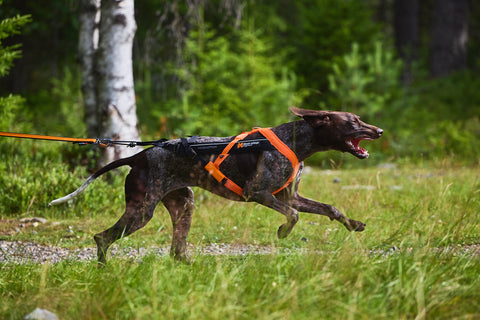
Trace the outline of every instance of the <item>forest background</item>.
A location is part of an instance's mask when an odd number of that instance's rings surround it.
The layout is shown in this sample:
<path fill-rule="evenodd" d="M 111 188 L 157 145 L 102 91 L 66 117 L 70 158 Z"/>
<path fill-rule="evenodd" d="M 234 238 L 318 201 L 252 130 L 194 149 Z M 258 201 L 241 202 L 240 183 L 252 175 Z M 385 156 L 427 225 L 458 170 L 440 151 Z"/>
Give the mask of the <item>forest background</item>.
<path fill-rule="evenodd" d="M 287 111 L 290 105 L 314 109 L 346 110 L 359 114 L 363 120 L 385 129 L 382 139 L 364 143 L 372 155 L 366 162 L 338 152 L 323 152 L 309 159 L 300 187 L 305 196 L 336 204 L 341 211 L 368 224 L 364 233 L 352 233 L 328 219 L 304 214 L 288 238 L 278 241 L 275 230 L 285 218 L 256 204 L 236 205 L 197 189 L 195 216 L 188 240 L 193 264 L 180 265 L 149 249 L 169 248 L 172 226 L 166 214 L 160 214 L 136 235 L 117 241 L 118 248 L 139 253 L 148 249 L 146 256 L 131 259 L 114 255 L 105 269 L 97 270 L 95 261 L 68 259 L 55 264 L 41 250 L 35 254 L 46 263 L 28 262 L 28 247 L 94 252 L 92 235 L 112 225 L 124 208 L 124 170 L 98 180 L 73 203 L 48 208 L 48 203 L 80 186 L 98 164 L 100 147 L 0 137 L 0 318 L 19 320 L 36 308 L 51 310 L 60 318 L 103 319 L 180 319 L 478 319 L 480 310 L 479 217 L 480 103 L 480 1 L 474 0 L 144 0 L 135 2 L 136 32 L 132 49 L 139 133 L 143 140 L 195 135 L 234 135 L 255 126 L 273 126 L 296 118 Z M 0 130 L 74 137 L 91 137 L 86 126 L 79 51 L 79 4 L 88 0 L 0 0 Z M 203 254 L 201 250 L 211 245 L 223 246 L 272 249 L 271 254 Z M 46 217 L 46 224 L 21 222 L 30 217 Z M 320 170 L 314 166 L 342 170 Z"/>
<path fill-rule="evenodd" d="M 233 135 L 255 126 L 273 126 L 292 119 L 287 107 L 294 105 L 307 108 L 351 111 L 360 115 L 363 120 L 383 128 L 386 132 L 382 140 L 367 147 L 375 154 L 375 163 L 402 159 L 417 160 L 452 157 L 461 162 L 479 163 L 480 113 L 480 58 L 478 54 L 480 45 L 480 5 L 477 1 L 413 0 L 404 1 L 352 0 L 279 1 L 243 0 L 175 1 L 150 0 L 135 2 L 135 16 L 138 27 L 134 42 L 134 73 L 140 134 L 144 140 L 193 135 Z M 30 15 L 30 20 L 15 35 L 2 40 L 2 47 L 20 43 L 21 54 L 7 75 L 0 79 L 0 96 L 15 94 L 16 103 L 2 106 L 0 124 L 1 130 L 79 137 L 86 136 L 83 104 L 81 92 L 81 69 L 78 62 L 78 1 L 51 1 L 44 3 L 25 0 L 4 0 L 0 8 L 1 19 L 21 15 Z M 329 153 L 313 158 L 310 163 L 327 166 L 348 162 L 350 157 Z M 70 150 L 62 150 L 66 161 L 84 161 L 86 156 L 83 150 L 78 157 Z M 88 149 L 88 159 L 95 158 L 95 149 Z"/>

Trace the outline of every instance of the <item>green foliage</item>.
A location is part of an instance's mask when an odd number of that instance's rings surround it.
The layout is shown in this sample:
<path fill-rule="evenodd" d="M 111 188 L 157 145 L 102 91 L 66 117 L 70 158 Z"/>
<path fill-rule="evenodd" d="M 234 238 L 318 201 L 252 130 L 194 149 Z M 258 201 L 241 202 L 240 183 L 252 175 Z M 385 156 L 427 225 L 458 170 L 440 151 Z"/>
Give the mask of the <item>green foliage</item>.
<path fill-rule="evenodd" d="M 402 71 L 402 64 L 400 60 L 396 59 L 392 50 L 386 48 L 382 42 L 377 41 L 372 52 L 361 53 L 358 43 L 353 42 L 351 52 L 343 56 L 341 62 L 334 63 L 332 66 L 332 73 L 328 75 L 329 87 L 329 92 L 334 98 L 330 100 L 330 105 L 339 105 L 342 110 L 349 111 L 360 115 L 368 120 L 373 119 L 382 112 L 387 112 L 393 100 L 399 96 L 399 78 Z"/>
<path fill-rule="evenodd" d="M 30 16 L 27 15 L 23 16 L 18 15 L 12 18 L 5 18 L 0 21 L 0 77 L 6 76 L 13 65 L 13 61 L 21 56 L 20 45 L 18 44 L 5 47 L 2 41 L 11 36 L 20 33 L 21 28 L 30 21 Z M 15 130 L 15 121 L 16 114 L 18 114 L 24 101 L 20 96 L 10 94 L 6 97 L 0 97 L 0 131 Z M 0 0 L 0 7 L 3 1 Z"/>
<path fill-rule="evenodd" d="M 399 79 L 402 71 L 402 62 L 396 58 L 392 49 L 385 45 L 385 41 L 377 41 L 371 51 L 362 47 L 357 42 L 352 43 L 350 52 L 337 59 L 332 65 L 328 75 L 329 89 L 324 101 L 320 103 L 321 109 L 330 110 L 341 110 L 356 113 L 366 122 L 379 126 L 386 130 L 385 136 L 379 140 L 366 145 L 373 159 L 369 159 L 369 163 L 378 163 L 384 161 L 389 154 L 389 143 L 384 141 L 391 139 L 392 127 L 386 124 L 394 124 L 396 120 L 394 106 L 403 97 Z M 356 164 L 358 160 L 349 155 L 343 155 L 337 152 L 320 153 L 307 161 L 316 165 L 339 167 L 345 164 Z M 391 122 L 386 121 L 391 118 Z"/>
<path fill-rule="evenodd" d="M 408 157 L 413 160 L 421 158 L 425 159 L 449 157 L 454 157 L 458 160 L 473 163 L 479 163 L 480 149 L 477 142 L 480 138 L 480 95 L 477 89 L 480 84 L 478 77 L 475 72 L 466 71 L 454 74 L 448 77 L 437 79 L 420 79 L 416 85 L 405 89 L 401 98 L 393 102 L 390 108 L 385 110 L 381 120 L 388 131 L 392 134 L 387 138 L 389 142 L 389 150 L 384 150 L 400 157 Z"/>
<path fill-rule="evenodd" d="M 3 4 L 0 8 L 0 17 L 13 17 L 24 16 L 25 12 L 31 21 L 23 27 L 20 37 L 23 47 L 22 59 L 18 63 L 14 77 L 15 81 L 4 81 L 9 85 L 0 89 L 0 94 L 4 94 L 13 87 L 29 100 L 31 94 L 36 94 L 37 91 L 49 86 L 51 79 L 59 76 L 59 72 L 68 64 L 73 65 L 77 63 L 78 30 L 78 1 L 26 2 L 21 2 L 14 0 L 2 0 Z"/>
<path fill-rule="evenodd" d="M 342 57 L 341 61 L 333 64 L 332 71 L 329 75 L 329 99 L 323 105 L 324 109 L 337 106 L 343 110 L 353 112 L 359 115 L 365 120 L 384 129 L 385 134 L 378 143 L 372 143 L 372 151 L 381 153 L 376 155 L 377 161 L 390 157 L 401 158 L 406 157 L 414 160 L 438 158 L 454 156 L 459 160 L 474 163 L 478 162 L 480 151 L 477 141 L 480 137 L 480 95 L 476 89 L 480 83 L 474 72 L 463 72 L 439 79 L 422 79 L 419 74 L 416 84 L 409 87 L 402 87 L 399 81 L 402 70 L 402 64 L 382 42 L 377 42 L 373 52 L 364 52 L 358 44 L 353 43 L 351 52 Z M 320 155 L 316 157 L 325 163 L 325 157 L 330 157 L 338 163 L 342 161 L 340 155 Z"/>
<path fill-rule="evenodd" d="M 13 95 L 11 94 L 6 97 L 0 97 L 0 131 L 13 131 L 17 129 L 19 125 L 15 121 L 16 116 L 20 111 L 24 103 L 24 99 L 17 95 Z"/>
<path fill-rule="evenodd" d="M 29 215 L 50 216 L 58 216 L 63 215 L 63 210 L 54 209 L 45 211 L 48 202 L 67 193 L 66 185 L 72 188 L 82 183 L 82 178 L 88 175 L 84 167 L 80 167 L 72 172 L 70 165 L 75 168 L 79 165 L 85 165 L 91 168 L 95 149 L 88 147 L 82 149 L 78 146 L 38 141 L 1 137 L 0 144 L 0 192 L 2 196 L 0 200 L 0 217 L 7 217 Z M 77 120 L 81 117 L 82 111 L 79 101 L 79 86 L 71 85 L 78 82 L 67 70 L 62 80 L 53 80 L 54 87 L 51 94 L 58 105 L 43 108 L 37 105 L 39 109 L 31 111 L 32 105 L 27 108 L 25 101 L 22 97 L 15 95 L 0 98 L 0 130 L 16 132 L 31 132 L 32 126 L 29 120 L 32 117 L 36 119 L 44 119 L 43 126 L 37 129 L 46 134 L 52 134 L 56 127 L 57 132 L 66 136 L 70 134 L 82 134 L 84 126 L 83 122 Z M 92 201 L 104 201 L 111 189 L 105 194 L 100 194 L 93 197 Z M 64 216 L 83 214 L 82 210 L 69 210 Z M 37 103 L 41 101 L 52 101 L 50 94 L 43 100 L 38 98 Z M 89 209 L 88 203 L 81 209 Z"/>
<path fill-rule="evenodd" d="M 284 2 L 226 1 L 180 3 L 144 1 L 136 7 L 138 29 L 134 51 L 134 59 L 139 125 L 144 139 L 193 135 L 232 135 L 255 126 L 273 126 L 292 118 L 287 109 L 290 104 L 308 108 L 341 109 L 356 112 L 365 120 L 385 129 L 385 134 L 380 141 L 366 144 L 372 155 L 368 162 L 361 162 L 349 155 L 327 152 L 309 162 L 327 166 L 364 165 L 396 158 L 424 159 L 455 155 L 458 159 L 474 162 L 479 160 L 478 139 L 479 115 L 478 72 L 472 71 L 440 79 L 422 78 L 424 61 L 413 67 L 415 82 L 404 88 L 399 82 L 401 67 L 388 40 L 390 27 L 377 21 L 380 7 L 379 1 L 331 0 L 300 0 Z M 29 3 L 26 7 L 9 0 L 1 7 L 0 14 L 14 17 L 4 21 L 0 27 L 0 42 L 10 32 L 16 33 L 28 17 L 18 16 L 18 11 L 28 8 L 36 20 L 27 26 L 28 48 L 32 48 L 22 60 L 29 84 L 36 83 L 24 95 L 27 101 L 22 104 L 20 98 L 1 98 L 1 129 L 63 135 L 81 136 L 85 134 L 81 96 L 79 70 L 71 66 L 75 56 L 76 22 L 72 17 L 79 4 L 54 2 L 49 5 Z M 95 156 L 93 151 L 80 154 L 64 147 L 57 149 L 70 164 L 90 164 Z M 8 71 L 10 58 L 18 57 L 18 46 L 8 47 L 11 52 L 0 60 L 0 70 Z M 39 44 L 48 43 L 53 54 L 39 52 Z M 469 45 L 478 46 L 476 37 L 469 37 Z M 52 17 L 64 17 L 53 24 Z M 472 8 L 472 15 L 478 14 L 478 8 Z M 423 11 L 432 4 L 423 4 Z M 385 8 L 390 9 L 391 1 Z"/>
<path fill-rule="evenodd" d="M 288 119 L 287 108 L 296 102 L 295 89 L 295 75 L 282 65 L 281 56 L 273 53 L 272 48 L 267 40 L 261 38 L 259 32 L 251 30 L 238 30 L 233 40 L 223 36 L 217 36 L 211 31 L 206 30 L 191 33 L 186 43 L 184 54 L 185 63 L 184 67 L 174 70 L 183 83 L 181 95 L 181 101 L 175 100 L 168 103 L 169 110 L 162 110 L 162 114 L 166 114 L 169 120 L 169 126 L 175 135 L 197 134 L 208 135 L 228 135 L 247 130 L 253 126 L 270 126 Z M 274 114 L 275 120 L 271 121 Z"/>
<path fill-rule="evenodd" d="M 123 175 L 112 178 L 117 184 L 119 189 L 109 186 L 109 179 L 98 182 L 96 192 L 92 193 L 86 193 L 83 198 L 83 205 L 74 210 L 54 207 L 48 209 L 48 203 L 54 199 L 65 195 L 77 188 L 89 174 L 84 166 L 76 167 L 81 164 L 89 166 L 85 163 L 75 162 L 81 153 L 84 159 L 88 159 L 88 150 L 82 151 L 79 146 L 73 145 L 64 146 L 49 142 L 32 141 L 16 139 L 12 141 L 0 141 L 0 192 L 2 196 L 0 200 L 0 217 L 15 217 L 29 215 L 51 217 L 60 217 L 83 216 L 98 202 L 112 205 L 112 201 L 121 207 L 122 199 L 117 203 L 115 198 L 109 199 L 113 189 L 117 191 L 118 197 L 122 196 Z M 70 159 L 65 159 L 68 155 L 72 155 Z M 70 165 L 74 166 L 73 171 Z"/>
<path fill-rule="evenodd" d="M 382 38 L 381 24 L 371 17 L 375 14 L 367 1 L 343 0 L 300 0 L 289 3 L 277 2 L 277 13 L 284 21 L 284 30 L 280 29 L 275 36 L 276 42 L 276 48 L 283 51 L 286 49 L 288 53 L 288 65 L 292 67 L 298 77 L 299 88 L 308 89 L 307 103 L 310 107 L 317 107 L 327 93 L 328 81 L 327 76 L 331 71 L 332 64 L 337 62 L 350 51 L 351 43 L 358 42 L 367 50 L 373 50 L 375 42 Z M 276 21 L 271 18 L 261 17 L 262 21 Z M 272 11 L 267 9 L 266 14 L 273 15 Z M 262 15 L 261 9 L 256 15 Z"/>
<path fill-rule="evenodd" d="M 28 102 L 28 110 L 36 120 L 37 130 L 53 135 L 56 134 L 63 136 L 76 136 L 83 137 L 86 133 L 86 126 L 84 122 L 84 112 L 82 95 L 81 90 L 81 82 L 80 71 L 76 68 L 65 68 L 58 77 L 51 79 L 49 89 L 40 90 L 36 95 L 30 95 Z"/>
<path fill-rule="evenodd" d="M 13 45 L 5 47 L 2 42 L 7 38 L 13 35 L 20 33 L 20 29 L 26 24 L 31 21 L 30 15 L 18 15 L 14 17 L 2 19 L 0 22 L 0 77 L 5 76 L 9 71 L 13 64 L 13 61 L 21 56 L 20 45 L 18 44 Z M 1 6 L 3 1 L 0 1 L 0 6 Z"/>
<path fill-rule="evenodd" d="M 42 211 L 50 200 L 65 193 L 63 185 L 74 185 L 80 183 L 79 179 L 62 163 L 62 153 L 69 149 L 60 146 L 38 141 L 33 142 L 11 138 L 0 137 L 0 192 L 2 196 L 0 202 L 0 216 L 20 216 L 24 214 L 36 214 L 43 215 L 37 211 Z M 0 131 L 29 132 L 32 126 L 28 120 L 33 115 L 35 119 L 49 119 L 54 118 L 63 125 L 61 132 L 67 134 L 85 126 L 79 120 L 79 114 L 74 111 L 81 111 L 79 100 L 79 85 L 70 72 L 66 71 L 64 79 L 53 81 L 54 87 L 52 94 L 55 100 L 60 101 L 60 107 L 57 105 L 50 109 L 39 107 L 38 113 L 28 111 L 32 106 L 27 107 L 24 98 L 11 94 L 6 97 L 0 97 Z M 13 18 L 8 18 L 0 21 L 0 41 L 13 34 L 17 34 L 22 26 L 31 20 L 29 16 L 17 16 Z M 13 59 L 20 57 L 19 45 L 4 47 L 0 43 L 0 76 L 5 75 L 13 63 Z M 41 130 L 46 126 L 51 127 L 46 120 L 42 125 Z M 63 118 L 59 121 L 55 115 L 59 114 Z"/>

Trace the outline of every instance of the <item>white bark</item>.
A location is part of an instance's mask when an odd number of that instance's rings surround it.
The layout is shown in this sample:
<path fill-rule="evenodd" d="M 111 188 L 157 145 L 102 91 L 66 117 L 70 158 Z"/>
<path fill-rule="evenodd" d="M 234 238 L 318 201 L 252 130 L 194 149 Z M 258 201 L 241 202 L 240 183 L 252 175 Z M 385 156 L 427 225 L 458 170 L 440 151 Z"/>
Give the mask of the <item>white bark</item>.
<path fill-rule="evenodd" d="M 80 63 L 82 71 L 82 91 L 85 108 L 85 121 L 88 135 L 94 137 L 99 136 L 99 127 L 100 115 L 97 108 L 96 89 L 95 91 L 96 84 L 94 70 L 95 72 L 95 54 L 98 47 L 98 41 L 99 35 L 98 24 L 100 20 L 100 0 L 80 0 L 79 25 L 79 37 L 78 50 Z"/>
<path fill-rule="evenodd" d="M 97 56 L 96 70 L 99 76 L 97 84 L 97 103 L 102 113 L 101 133 L 102 137 L 118 140 L 140 140 L 137 125 L 136 104 L 135 100 L 132 57 L 133 40 L 136 29 L 136 23 L 134 17 L 134 0 L 103 0 L 101 4 L 101 14 L 99 34 L 99 44 Z M 104 164 L 113 160 L 129 156 L 139 152 L 142 148 L 128 148 L 124 146 L 112 146 L 104 150 L 100 162 Z"/>

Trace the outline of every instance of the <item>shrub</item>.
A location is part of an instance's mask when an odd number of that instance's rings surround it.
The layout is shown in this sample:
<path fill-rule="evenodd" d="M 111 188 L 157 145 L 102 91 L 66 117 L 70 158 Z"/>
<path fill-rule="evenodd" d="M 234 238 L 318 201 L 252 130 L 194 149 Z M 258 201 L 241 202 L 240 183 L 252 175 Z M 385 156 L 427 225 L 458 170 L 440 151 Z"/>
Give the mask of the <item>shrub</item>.
<path fill-rule="evenodd" d="M 477 142 L 480 138 L 480 96 L 477 89 L 480 84 L 478 76 L 473 71 L 464 71 L 444 78 L 434 79 L 420 79 L 415 86 L 406 89 L 402 98 L 395 102 L 391 111 L 384 118 L 390 128 L 395 142 L 391 145 L 393 153 L 401 157 L 419 158 L 440 158 L 454 156 L 459 160 L 477 163 L 480 156 L 480 149 Z"/>
<path fill-rule="evenodd" d="M 180 100 L 171 100 L 167 105 L 169 110 L 158 110 L 157 116 L 166 115 L 171 132 L 175 135 L 197 134 L 208 135 L 226 135 L 247 130 L 254 126 L 271 126 L 288 120 L 288 107 L 296 102 L 295 87 L 295 75 L 282 64 L 281 56 L 274 54 L 268 41 L 262 38 L 259 32 L 251 30 L 241 30 L 236 33 L 234 41 L 206 30 L 191 32 L 184 51 L 185 67 L 173 70 L 183 82 Z"/>
<path fill-rule="evenodd" d="M 399 80 L 402 69 L 402 64 L 400 60 L 396 59 L 392 50 L 385 47 L 382 42 L 377 41 L 373 52 L 361 53 L 359 44 L 354 42 L 352 45 L 351 52 L 343 56 L 340 62 L 332 64 L 332 73 L 328 75 L 330 94 L 333 97 L 329 100 L 331 105 L 338 105 L 342 110 L 356 113 L 367 119 L 373 119 L 382 112 L 388 112 L 386 110 L 395 98 L 398 98 L 400 89 Z"/>

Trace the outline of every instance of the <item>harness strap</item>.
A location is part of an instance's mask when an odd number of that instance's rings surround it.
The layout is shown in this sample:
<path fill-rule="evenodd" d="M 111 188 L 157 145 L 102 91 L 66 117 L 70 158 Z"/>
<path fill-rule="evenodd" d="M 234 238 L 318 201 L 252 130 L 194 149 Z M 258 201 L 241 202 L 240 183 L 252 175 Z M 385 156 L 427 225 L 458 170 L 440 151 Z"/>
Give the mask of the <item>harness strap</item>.
<path fill-rule="evenodd" d="M 271 194 L 275 194 L 279 192 L 288 186 L 293 180 L 296 176 L 298 172 L 300 167 L 300 163 L 297 157 L 293 151 L 275 135 L 271 129 L 267 128 L 258 128 L 259 132 L 267 138 L 277 149 L 281 153 L 290 161 L 293 169 L 293 171 L 291 175 L 285 184 L 280 188 Z"/>
<path fill-rule="evenodd" d="M 257 128 L 249 132 L 245 132 L 237 136 L 230 142 L 216 159 L 214 162 L 210 161 L 205 165 L 205 169 L 219 182 L 241 197 L 243 189 L 227 177 L 220 171 L 219 166 L 229 155 L 231 149 L 238 141 L 242 140 L 250 134 L 258 132 L 268 139 L 271 144 L 291 162 L 293 168 L 293 172 L 285 184 L 280 188 L 271 194 L 275 194 L 287 187 L 293 180 L 297 174 L 300 166 L 300 164 L 294 152 L 284 143 L 280 140 L 270 128 Z M 236 148 L 242 148 L 243 146 L 240 142 Z"/>
<path fill-rule="evenodd" d="M 219 167 L 222 162 L 226 159 L 229 153 L 232 148 L 238 141 L 243 139 L 251 133 L 249 132 L 244 132 L 233 139 L 225 148 L 220 155 L 216 158 L 215 162 L 209 161 L 205 167 L 205 168 L 209 173 L 211 175 L 220 183 L 221 183 L 226 187 L 241 197 L 243 189 L 227 177 L 220 171 Z"/>

